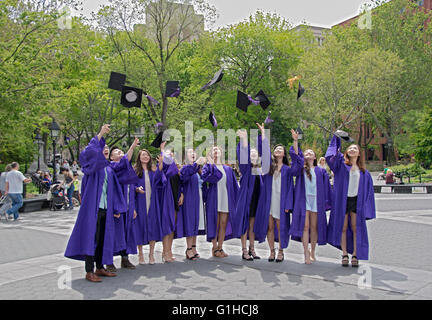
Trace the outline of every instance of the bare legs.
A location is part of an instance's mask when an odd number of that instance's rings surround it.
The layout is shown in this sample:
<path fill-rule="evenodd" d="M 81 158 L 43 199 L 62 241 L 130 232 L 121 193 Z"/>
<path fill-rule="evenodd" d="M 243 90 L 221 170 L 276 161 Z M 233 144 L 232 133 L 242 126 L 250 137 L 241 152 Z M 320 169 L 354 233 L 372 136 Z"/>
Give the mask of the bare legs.
<path fill-rule="evenodd" d="M 227 257 L 228 255 L 224 252 L 222 248 L 226 232 L 226 229 L 228 221 L 228 213 L 220 212 L 218 212 L 217 226 L 218 233 L 216 238 L 212 240 L 213 246 L 213 256 L 218 257 Z"/>
<path fill-rule="evenodd" d="M 172 253 L 172 246 L 174 238 L 174 232 L 171 233 L 163 237 L 162 243 L 163 245 L 163 250 L 162 257 L 165 262 L 171 262 L 175 261 L 175 258 Z M 175 221 L 174 225 L 176 225 L 177 217 L 177 212 L 175 212 Z"/>
<path fill-rule="evenodd" d="M 155 243 L 157 242 L 153 241 L 150 241 L 149 244 L 150 249 L 149 254 L 149 264 L 153 265 L 155 262 L 154 255 Z M 138 245 L 139 263 L 140 264 L 144 264 L 145 262 L 143 252 L 143 247 L 142 245 Z"/>
<path fill-rule="evenodd" d="M 251 257 L 259 259 L 256 255 L 254 248 L 255 234 L 253 230 L 255 221 L 255 217 L 253 217 L 249 219 L 249 225 L 248 229 L 245 234 L 241 236 L 241 242 L 243 250 L 243 256 L 243 257 L 247 259 Z M 247 234 L 249 237 L 249 249 L 248 251 L 244 250 L 247 246 Z M 247 254 L 244 253 L 248 252 L 247 253 Z"/>
<path fill-rule="evenodd" d="M 347 248 L 347 235 L 346 235 L 348 227 L 348 214 L 346 214 L 345 217 L 342 233 L 341 242 L 342 253 L 344 257 L 348 255 Z M 357 252 L 357 244 L 356 223 L 356 213 L 350 212 L 349 215 L 350 215 L 351 227 L 353 235 L 353 256 L 357 255 L 356 250 Z"/>
<path fill-rule="evenodd" d="M 315 257 L 315 252 L 317 241 L 318 236 L 317 227 L 317 212 L 306 211 L 305 222 L 302 239 L 303 247 L 304 248 L 305 264 L 310 264 L 317 259 Z M 311 251 L 309 249 L 309 235 L 310 233 Z"/>
<path fill-rule="evenodd" d="M 273 261 L 275 257 L 275 248 L 274 244 L 275 240 L 275 236 L 274 232 L 275 224 L 274 222 L 276 221 L 276 226 L 278 230 L 278 236 L 279 242 L 281 238 L 280 235 L 280 219 L 277 219 L 270 215 L 269 219 L 269 223 L 267 235 L 268 242 L 270 250 L 270 252 L 269 261 Z M 279 244 L 278 260 L 283 260 L 283 249 L 282 249 Z"/>

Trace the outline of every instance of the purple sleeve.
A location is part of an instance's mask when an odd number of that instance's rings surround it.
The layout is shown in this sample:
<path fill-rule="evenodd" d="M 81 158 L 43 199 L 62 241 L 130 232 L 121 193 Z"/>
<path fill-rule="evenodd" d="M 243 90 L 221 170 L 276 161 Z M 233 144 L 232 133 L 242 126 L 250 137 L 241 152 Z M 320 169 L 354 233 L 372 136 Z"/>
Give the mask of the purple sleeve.
<path fill-rule="evenodd" d="M 334 135 L 327 150 L 326 155 L 325 154 L 326 161 L 331 170 L 335 173 L 337 172 L 344 162 L 344 157 L 342 153 L 340 152 L 341 142 L 340 138 Z"/>
<path fill-rule="evenodd" d="M 87 175 L 91 175 L 99 170 L 104 168 L 110 164 L 105 158 L 103 154 L 103 150 L 105 145 L 105 139 L 103 138 L 99 141 L 98 137 L 94 137 L 89 143 L 86 148 L 82 151 L 79 157 L 80 162 L 83 173 Z"/>
<path fill-rule="evenodd" d="M 239 168 L 241 175 L 245 175 L 247 172 L 251 170 L 250 148 L 249 143 L 248 146 L 244 148 L 240 140 L 237 146 L 237 158 L 239 162 Z"/>
<path fill-rule="evenodd" d="M 157 165 L 157 170 L 155 171 L 154 180 L 154 184 L 155 186 L 160 188 L 165 186 L 167 182 L 167 180 L 166 176 L 163 171 L 159 170 L 159 168 Z"/>
<path fill-rule="evenodd" d="M 223 174 L 217 169 L 216 165 L 214 165 L 206 164 L 203 169 L 202 172 L 202 179 L 204 182 L 215 183 L 216 183 L 222 178 Z"/>
<path fill-rule="evenodd" d="M 300 148 L 299 149 L 299 154 L 297 155 L 295 151 L 293 146 L 292 145 L 289 152 L 292 161 L 290 170 L 292 176 L 298 176 L 301 172 L 304 167 L 304 159 L 303 154 Z"/>
<path fill-rule="evenodd" d="M 197 163 L 192 164 L 194 165 L 186 165 L 181 168 L 180 173 L 181 181 L 182 183 L 185 182 L 189 181 L 193 175 L 194 175 L 199 171 L 200 167 Z"/>

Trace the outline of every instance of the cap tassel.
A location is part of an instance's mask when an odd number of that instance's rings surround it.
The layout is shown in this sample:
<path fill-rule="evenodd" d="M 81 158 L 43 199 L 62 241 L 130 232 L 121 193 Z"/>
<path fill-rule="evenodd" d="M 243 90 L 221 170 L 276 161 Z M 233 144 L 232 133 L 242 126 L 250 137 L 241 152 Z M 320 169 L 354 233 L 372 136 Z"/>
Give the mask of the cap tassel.
<path fill-rule="evenodd" d="M 152 105 L 158 105 L 159 103 L 158 101 L 151 96 L 149 95 L 146 96 L 149 101 Z"/>

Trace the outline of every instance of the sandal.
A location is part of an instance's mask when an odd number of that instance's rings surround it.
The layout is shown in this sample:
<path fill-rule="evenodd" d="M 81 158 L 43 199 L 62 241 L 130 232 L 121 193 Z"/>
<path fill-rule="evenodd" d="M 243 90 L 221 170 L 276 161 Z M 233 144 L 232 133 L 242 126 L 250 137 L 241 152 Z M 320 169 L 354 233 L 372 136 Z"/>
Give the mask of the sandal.
<path fill-rule="evenodd" d="M 347 255 L 343 255 L 342 258 L 342 266 L 344 267 L 348 267 L 349 265 L 349 256 Z"/>
<path fill-rule="evenodd" d="M 188 256 L 187 252 L 190 251 L 194 250 L 192 249 L 194 248 L 187 248 L 187 250 L 185 252 L 186 258 L 187 260 L 191 260 L 193 261 L 197 260 L 196 256 L 195 255 L 191 257 L 189 256 Z"/>
<path fill-rule="evenodd" d="M 357 257 L 356 256 L 352 256 L 351 263 L 352 267 L 356 267 L 355 268 L 359 266 L 359 262 Z M 355 260 L 355 261 L 353 260 L 354 258 Z"/>
<path fill-rule="evenodd" d="M 195 258 L 200 258 L 200 257 L 199 253 L 196 253 L 195 256 Z M 196 245 L 192 245 L 192 248 L 196 248 L 197 246 Z"/>
<path fill-rule="evenodd" d="M 242 260 L 253 261 L 254 259 L 255 258 L 251 257 L 247 250 L 247 248 L 243 248 L 242 250 L 243 252 L 242 256 Z M 245 257 L 245 253 L 247 253 L 247 257 Z"/>
<path fill-rule="evenodd" d="M 256 253 L 254 249 L 255 248 L 249 248 L 249 250 L 248 254 L 254 259 L 261 259 Z"/>
<path fill-rule="evenodd" d="M 224 257 L 223 256 L 222 257 L 220 253 L 224 251 L 220 249 L 217 249 L 213 251 L 213 257 L 220 258 Z"/>
<path fill-rule="evenodd" d="M 270 257 L 269 255 L 268 261 L 271 262 L 275 261 L 275 249 L 272 249 L 271 252 Z"/>
<path fill-rule="evenodd" d="M 219 250 L 221 253 L 223 258 L 224 257 L 228 257 L 228 254 L 223 251 L 225 250 L 221 249 Z"/>
<path fill-rule="evenodd" d="M 284 254 L 283 250 L 279 250 L 278 252 L 278 256 L 276 260 L 277 263 L 284 261 Z M 282 258 L 280 259 L 279 260 L 280 253 Z"/>

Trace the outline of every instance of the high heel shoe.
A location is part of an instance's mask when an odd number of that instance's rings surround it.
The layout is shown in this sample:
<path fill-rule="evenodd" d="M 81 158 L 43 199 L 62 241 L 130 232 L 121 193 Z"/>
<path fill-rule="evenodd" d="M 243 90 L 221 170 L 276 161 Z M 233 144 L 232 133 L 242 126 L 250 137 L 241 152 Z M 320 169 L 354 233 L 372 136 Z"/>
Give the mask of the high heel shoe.
<path fill-rule="evenodd" d="M 275 261 L 275 249 L 272 249 L 271 252 L 270 257 L 269 255 L 268 261 L 271 262 Z"/>
<path fill-rule="evenodd" d="M 248 254 L 254 259 L 261 259 L 256 253 L 254 249 L 255 248 L 249 248 L 249 250 Z"/>
<path fill-rule="evenodd" d="M 254 260 L 253 257 L 251 257 L 246 248 L 243 248 L 242 251 L 243 251 L 242 256 L 242 260 L 252 261 Z M 247 257 L 245 257 L 245 253 L 247 253 Z"/>
<path fill-rule="evenodd" d="M 189 260 L 196 261 L 197 259 L 195 255 L 191 256 L 193 257 L 188 256 L 188 251 L 192 251 L 194 249 L 192 248 L 187 248 L 186 252 L 185 250 L 186 259 Z"/>
<path fill-rule="evenodd" d="M 282 250 L 279 250 L 278 254 L 278 258 L 276 260 L 277 263 L 279 263 L 283 261 L 284 261 L 284 254 Z M 280 260 L 279 257 L 280 252 L 282 254 L 282 258 Z"/>
<path fill-rule="evenodd" d="M 195 256 L 196 258 L 200 258 L 200 257 L 199 253 L 196 253 Z M 193 249 L 197 247 L 196 245 L 192 245 L 192 247 Z M 196 252 L 196 249 L 195 250 Z"/>

